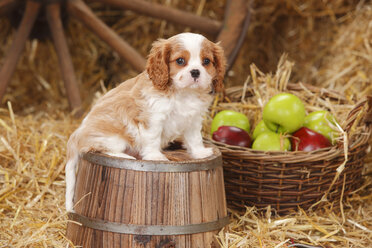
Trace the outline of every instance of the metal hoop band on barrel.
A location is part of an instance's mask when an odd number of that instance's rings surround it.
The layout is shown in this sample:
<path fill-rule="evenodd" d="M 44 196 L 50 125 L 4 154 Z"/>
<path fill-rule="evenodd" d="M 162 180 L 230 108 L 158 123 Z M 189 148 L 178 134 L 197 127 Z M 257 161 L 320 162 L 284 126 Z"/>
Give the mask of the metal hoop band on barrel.
<path fill-rule="evenodd" d="M 116 233 L 136 235 L 182 235 L 199 233 L 212 231 L 221 229 L 229 223 L 229 217 L 227 216 L 217 220 L 217 221 L 203 223 L 197 224 L 192 224 L 180 226 L 160 225 L 143 225 L 127 224 L 112 222 L 96 219 L 89 218 L 76 213 L 69 213 L 70 219 L 79 223 L 87 227 L 97 230 L 112 232 Z"/>
<path fill-rule="evenodd" d="M 139 171 L 156 172 L 191 172 L 196 171 L 211 170 L 222 166 L 222 159 L 218 150 L 207 161 L 201 160 L 193 160 L 190 164 L 190 161 L 175 162 L 165 161 L 156 161 L 156 164 L 152 161 L 128 159 L 117 157 L 113 157 L 103 154 L 94 153 L 90 152 L 82 154 L 82 158 L 87 161 L 93 164 L 97 164 L 103 166 L 131 170 Z"/>

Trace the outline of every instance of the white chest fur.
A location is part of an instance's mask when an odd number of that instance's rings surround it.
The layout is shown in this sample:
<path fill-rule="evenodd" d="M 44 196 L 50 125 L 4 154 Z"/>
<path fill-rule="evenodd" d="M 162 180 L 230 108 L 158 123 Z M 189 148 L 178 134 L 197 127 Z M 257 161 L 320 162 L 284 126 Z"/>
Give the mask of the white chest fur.
<path fill-rule="evenodd" d="M 150 111 L 150 121 L 151 129 L 156 128 L 161 135 L 161 146 L 164 147 L 171 141 L 179 137 L 182 137 L 186 130 L 193 127 L 200 130 L 204 114 L 206 114 L 209 105 L 212 98 L 211 96 L 205 96 L 202 98 L 193 92 L 186 91 L 166 97 L 165 96 L 148 98 L 147 100 Z"/>

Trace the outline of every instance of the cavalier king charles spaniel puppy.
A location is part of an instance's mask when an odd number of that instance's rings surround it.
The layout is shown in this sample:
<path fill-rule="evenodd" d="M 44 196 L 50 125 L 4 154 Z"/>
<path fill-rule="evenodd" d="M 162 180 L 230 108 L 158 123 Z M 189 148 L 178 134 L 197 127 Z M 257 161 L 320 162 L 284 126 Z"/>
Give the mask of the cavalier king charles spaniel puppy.
<path fill-rule="evenodd" d="M 181 139 L 188 152 L 192 158 L 199 159 L 212 155 L 212 148 L 204 147 L 201 133 L 203 117 L 206 113 L 213 98 L 213 92 L 222 90 L 226 62 L 223 50 L 220 45 L 212 42 L 201 35 L 190 33 L 182 33 L 167 39 L 160 39 L 154 42 L 148 58 L 145 71 L 135 77 L 124 82 L 104 95 L 92 108 L 75 132 L 71 135 L 67 144 L 66 185 L 66 209 L 72 212 L 76 172 L 79 154 L 90 151 L 95 151 L 118 157 L 148 160 L 168 160 L 161 150 L 176 139 Z"/>

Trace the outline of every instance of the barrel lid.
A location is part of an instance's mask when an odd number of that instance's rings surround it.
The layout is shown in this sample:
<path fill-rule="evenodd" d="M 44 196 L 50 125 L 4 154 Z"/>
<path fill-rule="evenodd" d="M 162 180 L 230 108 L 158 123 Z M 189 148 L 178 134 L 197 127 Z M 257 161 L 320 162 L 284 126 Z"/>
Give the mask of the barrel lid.
<path fill-rule="evenodd" d="M 200 171 L 211 170 L 222 166 L 222 160 L 220 151 L 215 147 L 213 147 L 214 153 L 209 157 L 202 159 L 195 159 L 180 161 L 162 161 L 140 160 L 129 159 L 118 157 L 114 157 L 106 154 L 90 152 L 81 154 L 81 158 L 93 164 L 109 167 L 131 170 L 139 171 L 158 172 L 185 172 Z"/>

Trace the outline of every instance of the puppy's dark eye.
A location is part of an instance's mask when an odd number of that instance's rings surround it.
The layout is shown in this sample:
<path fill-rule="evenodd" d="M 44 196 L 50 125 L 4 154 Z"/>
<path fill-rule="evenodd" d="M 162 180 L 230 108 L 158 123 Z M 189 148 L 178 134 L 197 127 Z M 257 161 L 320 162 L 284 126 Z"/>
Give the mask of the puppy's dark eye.
<path fill-rule="evenodd" d="M 210 63 L 210 59 L 206 58 L 204 58 L 203 61 L 203 65 L 208 65 Z"/>
<path fill-rule="evenodd" d="M 176 63 L 179 65 L 184 65 L 185 63 L 185 59 L 183 58 L 178 58 L 177 60 L 176 58 Z"/>

